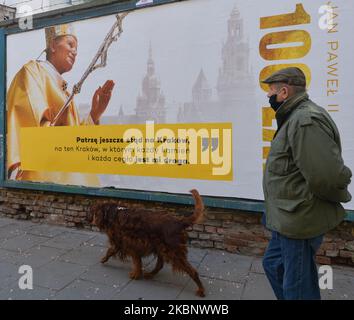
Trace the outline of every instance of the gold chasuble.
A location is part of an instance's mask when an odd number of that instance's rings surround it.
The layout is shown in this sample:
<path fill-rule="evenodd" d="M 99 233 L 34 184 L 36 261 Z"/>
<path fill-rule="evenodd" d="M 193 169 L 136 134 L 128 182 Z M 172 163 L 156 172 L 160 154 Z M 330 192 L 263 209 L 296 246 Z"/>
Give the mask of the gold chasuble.
<path fill-rule="evenodd" d="M 8 178 L 11 178 L 11 173 L 16 173 L 16 179 L 19 180 L 75 185 L 90 186 L 99 186 L 99 182 L 98 177 L 94 174 L 73 173 L 61 172 L 47 172 L 25 171 L 21 171 L 20 146 L 20 128 L 25 127 L 33 127 L 48 126 L 58 112 L 64 104 L 69 94 L 67 90 L 67 85 L 65 81 L 52 64 L 47 61 L 30 61 L 17 73 L 12 82 L 7 94 L 7 166 Z M 57 125 L 62 126 L 94 125 L 90 116 L 80 123 L 79 116 L 73 100 L 60 119 Z"/>

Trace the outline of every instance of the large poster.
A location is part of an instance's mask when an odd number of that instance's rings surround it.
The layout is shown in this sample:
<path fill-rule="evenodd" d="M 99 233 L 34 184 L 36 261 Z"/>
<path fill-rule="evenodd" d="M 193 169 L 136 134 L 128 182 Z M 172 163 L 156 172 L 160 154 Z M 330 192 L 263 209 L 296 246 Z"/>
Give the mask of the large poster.
<path fill-rule="evenodd" d="M 68 99 L 102 45 L 108 32 L 117 21 L 116 14 L 7 36 L 7 171 L 8 179 L 78 185 L 183 193 L 194 187 L 205 195 L 253 199 L 263 199 L 262 182 L 263 168 L 276 127 L 273 110 L 268 106 L 267 88 L 258 81 L 283 66 L 297 66 L 306 73 L 310 98 L 330 112 L 341 133 L 344 161 L 349 168 L 354 169 L 353 94 L 350 81 L 354 71 L 352 60 L 354 45 L 349 32 L 354 29 L 354 5 L 350 1 L 338 0 L 327 5 L 318 0 L 295 1 L 253 0 L 248 1 L 218 0 L 190 0 L 128 12 L 126 16 L 120 16 L 121 32 L 109 46 L 105 59 L 97 61 L 107 64 L 87 75 L 79 91 L 68 103 Z M 59 41 L 62 34 L 72 35 L 70 44 Z M 60 118 L 56 117 L 66 102 L 67 106 Z M 353 200 L 345 208 L 354 209 Z M 57 34 L 59 40 L 50 44 Z M 46 47 L 48 52 L 38 57 Z M 349 190 L 354 194 L 353 184 Z"/>

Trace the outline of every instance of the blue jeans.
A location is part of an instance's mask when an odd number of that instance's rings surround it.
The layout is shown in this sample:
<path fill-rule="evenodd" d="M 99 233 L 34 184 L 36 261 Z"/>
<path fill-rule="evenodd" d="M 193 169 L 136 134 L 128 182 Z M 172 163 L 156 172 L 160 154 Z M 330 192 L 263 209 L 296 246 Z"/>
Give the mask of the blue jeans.
<path fill-rule="evenodd" d="M 281 300 L 321 300 L 318 277 L 317 267 L 315 261 L 315 255 L 321 244 L 323 239 L 323 235 L 313 238 L 304 240 L 296 239 L 291 239 L 281 235 L 277 232 L 273 231 L 269 245 L 263 259 L 263 268 L 277 298 Z"/>

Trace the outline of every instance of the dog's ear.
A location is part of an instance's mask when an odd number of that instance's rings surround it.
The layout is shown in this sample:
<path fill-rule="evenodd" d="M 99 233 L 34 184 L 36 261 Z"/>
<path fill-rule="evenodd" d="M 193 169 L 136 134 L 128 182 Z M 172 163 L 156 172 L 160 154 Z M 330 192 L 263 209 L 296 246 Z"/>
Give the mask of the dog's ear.
<path fill-rule="evenodd" d="M 87 213 L 86 218 L 89 223 L 92 223 L 96 214 L 101 210 L 101 204 L 92 204 L 88 209 Z"/>
<path fill-rule="evenodd" d="M 96 204 L 92 206 L 91 206 L 90 210 L 88 214 L 88 219 L 92 219 L 91 220 L 92 223 L 94 219 L 94 221 L 97 227 L 101 229 L 106 227 L 108 223 L 107 224 L 108 217 L 107 203 L 99 203 L 101 204 Z"/>
<path fill-rule="evenodd" d="M 104 205 L 103 212 L 103 219 L 104 225 L 108 227 L 112 225 L 114 222 L 117 216 L 117 208 L 116 204 L 112 203 L 108 203 Z"/>

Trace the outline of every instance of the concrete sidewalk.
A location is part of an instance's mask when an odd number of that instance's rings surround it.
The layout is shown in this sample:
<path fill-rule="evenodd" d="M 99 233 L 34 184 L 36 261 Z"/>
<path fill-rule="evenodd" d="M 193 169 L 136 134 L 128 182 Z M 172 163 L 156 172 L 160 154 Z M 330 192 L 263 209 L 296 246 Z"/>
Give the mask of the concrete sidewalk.
<path fill-rule="evenodd" d="M 99 261 L 106 251 L 106 236 L 99 233 L 54 226 L 35 224 L 31 222 L 0 218 L 0 300 L 15 299 L 110 299 L 184 300 L 201 299 L 194 295 L 196 286 L 187 275 L 173 274 L 169 265 L 165 266 L 153 280 L 130 280 L 128 276 L 131 266 L 130 262 L 123 263 L 116 259 L 111 259 L 106 265 L 101 265 Z M 259 257 L 242 256 L 221 251 L 190 248 L 189 253 L 189 260 L 198 270 L 205 286 L 207 295 L 204 299 L 233 300 L 275 299 L 264 273 Z M 334 275 L 333 290 L 322 290 L 322 299 L 354 299 L 354 268 L 346 267 L 333 267 Z M 21 290 L 18 285 L 21 275 L 18 268 L 22 265 L 30 265 L 33 270 L 33 290 Z M 155 262 L 153 258 L 144 259 L 144 265 L 146 269 L 152 269 Z"/>

